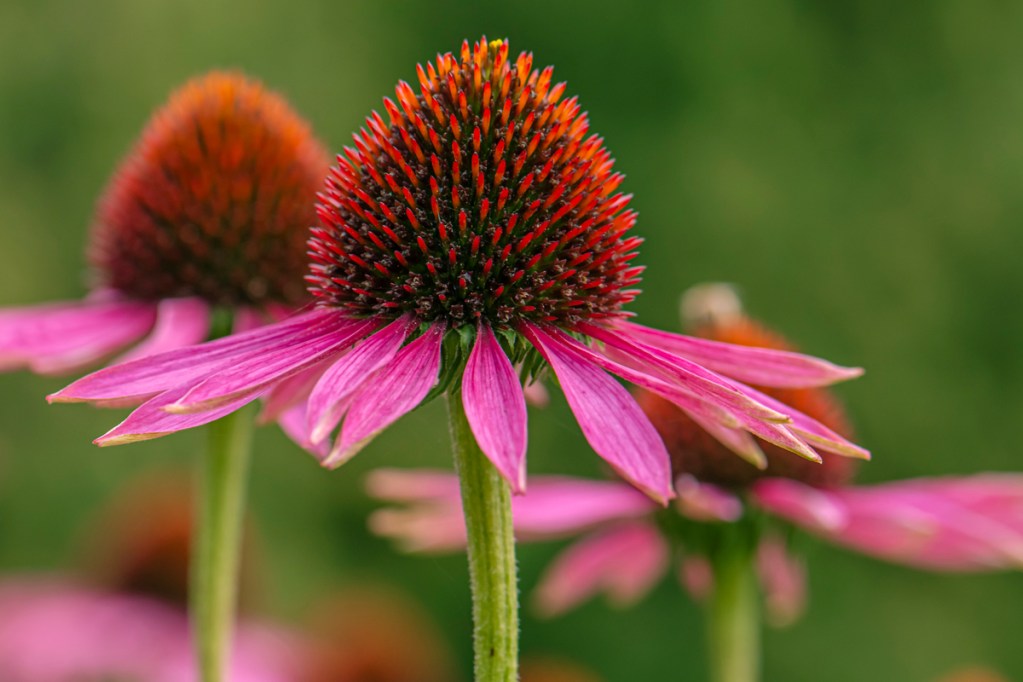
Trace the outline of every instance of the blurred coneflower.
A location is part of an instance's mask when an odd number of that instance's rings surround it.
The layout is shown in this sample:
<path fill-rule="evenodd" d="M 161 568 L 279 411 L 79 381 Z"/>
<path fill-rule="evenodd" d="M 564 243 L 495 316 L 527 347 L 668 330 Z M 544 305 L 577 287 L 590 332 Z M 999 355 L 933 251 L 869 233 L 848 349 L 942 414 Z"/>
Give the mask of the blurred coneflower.
<path fill-rule="evenodd" d="M 669 570 L 673 554 L 680 556 L 679 579 L 694 596 L 711 600 L 712 638 L 718 645 L 718 680 L 750 680 L 756 677 L 756 589 L 751 576 L 755 571 L 765 597 L 769 621 L 782 626 L 799 616 L 805 600 L 805 566 L 790 550 L 784 520 L 837 544 L 883 559 L 933 571 L 985 571 L 1023 568 L 1023 477 L 1010 474 L 981 474 L 968 477 L 921 479 L 867 486 L 852 486 L 852 461 L 825 453 L 819 465 L 765 442 L 754 443 L 761 466 L 736 458 L 687 414 L 659 396 L 641 389 L 636 397 L 671 452 L 677 499 L 667 511 L 622 482 L 546 477 L 532 478 L 529 496 L 514 500 L 514 524 L 520 541 L 586 535 L 557 558 L 545 574 L 535 596 L 538 609 L 550 616 L 570 609 L 597 592 L 606 592 L 615 604 L 630 605 L 648 592 Z M 376 471 L 369 480 L 370 492 L 380 498 L 412 505 L 406 509 L 383 509 L 370 518 L 374 531 L 395 538 L 407 551 L 448 551 L 464 547 L 465 535 L 456 480 L 440 472 Z M 732 290 L 717 286 L 694 289 L 686 299 L 686 310 L 699 321 L 697 333 L 715 340 L 790 351 L 791 347 L 782 337 L 744 316 Z M 847 437 L 851 431 L 839 403 L 822 389 L 763 389 L 763 394 L 799 410 Z"/>
<path fill-rule="evenodd" d="M 0 369 L 26 367 L 43 374 L 70 372 L 96 363 L 137 343 L 122 361 L 197 343 L 210 337 L 215 309 L 235 310 L 237 327 L 248 328 L 303 304 L 307 297 L 298 280 L 305 269 L 305 244 L 308 226 L 316 220 L 312 202 L 328 163 L 326 153 L 283 99 L 237 73 L 212 73 L 184 85 L 151 119 L 141 137 L 118 168 L 98 204 L 88 251 L 92 271 L 91 294 L 81 301 L 0 310 Z"/>
<path fill-rule="evenodd" d="M 310 241 L 312 263 L 307 280 L 318 304 L 312 311 L 240 336 L 131 362 L 93 374 L 53 396 L 60 401 L 150 400 L 102 440 L 113 442 L 149 437 L 211 421 L 265 395 L 279 410 L 294 402 L 307 411 L 303 441 L 329 467 L 348 461 L 373 436 L 432 396 L 446 394 L 470 527 L 470 563 L 475 591 L 515 591 L 508 489 L 524 492 L 527 423 L 523 384 L 552 369 L 588 442 L 621 476 L 662 504 L 673 496 L 670 457 L 656 429 L 612 373 L 666 398 L 743 457 L 754 458 L 751 434 L 819 462 L 818 449 L 861 458 L 867 453 L 810 417 L 752 390 L 744 382 L 780 387 L 818 386 L 860 375 L 859 371 L 794 353 L 737 346 L 661 332 L 632 323 L 623 307 L 635 298 L 642 267 L 634 263 L 642 239 L 631 234 L 636 219 L 602 138 L 589 133 L 589 121 L 575 97 L 564 97 L 566 85 L 552 83 L 553 68 L 534 69 L 531 53 L 510 58 L 508 41 L 480 41 L 417 69 L 419 89 L 400 81 L 395 100 L 384 99 L 387 120 L 375 112 L 329 174 Z M 477 661 L 504 669 L 499 678 L 480 671 L 480 679 L 513 679 L 512 654 L 517 626 L 476 613 L 478 622 L 494 623 L 501 642 L 477 642 L 478 650 L 498 652 Z M 515 600 L 499 595 L 486 608 L 510 609 Z M 477 541 L 491 543 L 486 551 L 472 548 Z M 475 523 L 490 524 L 476 536 Z"/>
<path fill-rule="evenodd" d="M 309 226 L 316 220 L 314 200 L 329 159 L 304 122 L 281 97 L 239 74 L 214 72 L 187 83 L 154 115 L 100 199 L 89 252 L 95 275 L 93 294 L 81 302 L 0 313 L 0 361 L 45 372 L 68 370 L 95 362 L 145 337 L 124 359 L 180 353 L 182 347 L 237 331 L 221 341 L 244 345 L 249 331 L 305 305 L 309 297 L 301 284 Z M 220 653 L 229 647 L 238 541 L 248 450 L 248 420 L 223 420 L 210 429 L 210 452 L 206 455 L 192 597 L 201 662 L 206 682 L 219 680 Z M 148 398 L 125 390 L 118 400 L 100 401 L 113 406 L 137 404 Z M 167 432 L 166 420 L 149 419 L 146 429 Z M 215 420 L 217 414 L 191 419 L 194 427 Z M 287 429 L 290 415 L 277 414 Z"/>

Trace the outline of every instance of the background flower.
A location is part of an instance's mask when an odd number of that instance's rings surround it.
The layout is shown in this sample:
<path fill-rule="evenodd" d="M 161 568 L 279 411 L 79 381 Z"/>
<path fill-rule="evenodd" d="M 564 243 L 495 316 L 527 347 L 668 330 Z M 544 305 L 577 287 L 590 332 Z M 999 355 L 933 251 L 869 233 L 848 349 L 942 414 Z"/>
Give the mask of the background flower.
<path fill-rule="evenodd" d="M 297 280 L 304 267 L 305 232 L 314 217 L 311 205 L 326 165 L 326 155 L 305 124 L 282 98 L 239 74 L 215 72 L 188 82 L 153 117 L 114 175 L 98 204 L 89 245 L 93 292 L 83 300 L 0 311 L 0 369 L 26 366 L 39 373 L 64 373 L 93 364 L 145 338 L 124 359 L 136 358 L 200 342 L 210 336 L 215 308 L 236 310 L 235 329 L 249 328 L 301 304 L 306 296 Z"/>

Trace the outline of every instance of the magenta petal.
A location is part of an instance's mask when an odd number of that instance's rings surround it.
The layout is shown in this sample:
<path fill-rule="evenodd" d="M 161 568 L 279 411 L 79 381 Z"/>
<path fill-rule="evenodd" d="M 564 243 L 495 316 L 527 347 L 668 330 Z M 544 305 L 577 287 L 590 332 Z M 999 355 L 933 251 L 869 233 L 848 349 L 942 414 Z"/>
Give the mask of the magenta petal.
<path fill-rule="evenodd" d="M 488 325 L 478 327 L 476 341 L 465 368 L 462 384 L 462 398 L 465 414 L 480 448 L 510 485 L 516 494 L 524 494 L 526 485 L 526 468 L 527 422 L 526 405 L 519 376 Z"/>
<path fill-rule="evenodd" d="M 351 397 L 373 373 L 391 361 L 401 348 L 411 329 L 411 320 L 403 317 L 365 339 L 353 349 L 334 362 L 323 374 L 312 390 L 308 403 L 308 420 L 309 440 L 314 443 L 321 443 L 336 426 L 349 406 Z"/>
<path fill-rule="evenodd" d="M 783 539 L 774 534 L 766 534 L 760 541 L 757 551 L 757 571 L 764 595 L 767 620 L 774 627 L 786 627 L 797 621 L 805 609 L 807 597 L 806 585 L 807 581 L 805 564 L 802 559 L 792 555 Z"/>
<path fill-rule="evenodd" d="M 313 443 L 308 436 L 306 403 L 300 402 L 285 410 L 277 416 L 277 422 L 284 433 L 295 443 L 312 454 L 321 462 L 326 458 L 329 452 L 329 443 Z"/>
<path fill-rule="evenodd" d="M 529 494 L 513 499 L 514 524 L 517 538 L 527 540 L 554 538 L 590 529 L 609 522 L 641 517 L 654 513 L 659 507 L 651 499 L 628 484 L 615 481 L 598 481 L 549 476 L 531 478 Z"/>
<path fill-rule="evenodd" d="M 659 435 L 627 390 L 596 365 L 570 345 L 534 325 L 525 325 L 523 330 L 526 336 L 549 363 L 557 376 L 567 400 L 585 436 L 593 449 L 627 480 L 664 505 L 673 495 L 669 455 Z"/>
<path fill-rule="evenodd" d="M 190 347 L 167 352 L 107 368 L 88 375 L 49 397 L 50 402 L 112 401 L 121 402 L 144 400 L 165 390 L 187 383 L 192 383 L 240 360 L 262 353 L 265 347 L 277 345 L 306 329 L 332 329 L 338 325 L 339 315 L 334 311 L 317 310 L 282 322 Z"/>
<path fill-rule="evenodd" d="M 124 421 L 108 432 L 94 441 L 97 445 L 104 446 L 119 445 L 157 438 L 176 432 L 207 424 L 235 411 L 257 398 L 258 394 L 247 395 L 211 410 L 199 413 L 181 414 L 169 413 L 166 408 L 174 403 L 187 393 L 190 387 L 186 385 L 160 394 L 144 403 L 133 411 Z"/>
<path fill-rule="evenodd" d="M 712 484 L 701 482 L 689 475 L 683 475 L 677 479 L 675 488 L 678 496 L 675 504 L 680 513 L 692 520 L 718 522 L 735 522 L 743 515 L 743 504 L 736 495 Z"/>
<path fill-rule="evenodd" d="M 810 388 L 824 386 L 862 376 L 863 369 L 842 367 L 819 358 L 798 353 L 733 344 L 676 334 L 653 329 L 629 322 L 620 323 L 620 329 L 635 338 L 669 352 L 689 359 L 714 371 L 746 383 L 779 388 Z"/>
<path fill-rule="evenodd" d="M 204 411 L 266 387 L 276 382 L 298 373 L 318 363 L 345 352 L 351 345 L 379 326 L 379 321 L 370 319 L 354 321 L 342 315 L 337 315 L 325 324 L 296 329 L 294 333 L 261 347 L 260 352 L 244 358 L 238 358 L 198 384 L 170 409 L 181 412 Z"/>
<path fill-rule="evenodd" d="M 142 338 L 152 327 L 156 318 L 156 308 L 154 304 L 113 297 L 103 297 L 84 301 L 54 304 L 9 310 L 0 313 L 0 369 L 27 367 L 40 374 L 60 374 L 82 368 L 98 361 Z"/>
<path fill-rule="evenodd" d="M 635 521 L 622 523 L 615 527 L 586 538 L 571 546 L 555 559 L 543 576 L 534 596 L 534 603 L 543 616 L 560 615 L 599 591 L 605 591 L 614 605 L 622 607 L 630 605 L 645 595 L 664 574 L 668 565 L 668 548 L 656 529 L 646 522 Z"/>
<path fill-rule="evenodd" d="M 404 347 L 389 364 L 380 370 L 351 398 L 352 404 L 333 449 L 323 465 L 333 467 L 339 466 L 349 459 L 378 433 L 418 405 L 437 383 L 441 360 L 441 345 L 444 334 L 444 325 L 435 323 L 421 336 Z"/>
<path fill-rule="evenodd" d="M 157 306 L 156 323 L 148 337 L 116 361 L 117 364 L 200 343 L 208 337 L 210 329 L 210 307 L 200 298 L 178 298 L 161 300 Z"/>
<path fill-rule="evenodd" d="M 949 491 L 953 480 L 946 480 L 944 486 L 929 491 L 921 488 L 917 481 L 851 488 L 827 492 L 815 491 L 795 482 L 769 479 L 756 484 L 753 491 L 756 502 L 767 510 L 800 524 L 836 543 L 881 558 L 922 568 L 947 571 L 981 571 L 1023 567 L 1023 526 L 1017 498 L 1007 505 L 974 507 Z M 825 526 L 808 520 L 804 509 L 809 505 L 819 505 L 820 495 L 825 495 L 833 505 L 842 509 L 843 523 Z"/>
<path fill-rule="evenodd" d="M 605 344 L 608 348 L 640 365 L 664 376 L 683 389 L 701 399 L 718 405 L 728 410 L 746 415 L 754 419 L 782 422 L 787 421 L 786 412 L 770 408 L 743 391 L 741 387 L 695 363 L 652 346 L 648 346 L 621 333 L 590 324 L 581 324 L 579 331 Z"/>
<path fill-rule="evenodd" d="M 367 476 L 365 485 L 369 495 L 381 500 L 396 502 L 436 502 L 460 505 L 460 488 L 457 476 L 448 471 L 425 469 L 413 470 L 391 469 L 385 468 L 372 471 Z"/>

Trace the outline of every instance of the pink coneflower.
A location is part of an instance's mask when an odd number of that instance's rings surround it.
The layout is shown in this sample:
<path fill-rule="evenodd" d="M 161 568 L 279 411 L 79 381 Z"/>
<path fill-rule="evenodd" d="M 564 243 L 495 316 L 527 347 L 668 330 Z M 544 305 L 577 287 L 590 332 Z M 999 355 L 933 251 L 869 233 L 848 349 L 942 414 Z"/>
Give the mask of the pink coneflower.
<path fill-rule="evenodd" d="M 193 682 L 198 679 L 186 606 L 191 498 L 188 489 L 165 477 L 135 485 L 120 495 L 98 520 L 87 539 L 87 570 L 80 575 L 10 577 L 0 581 L 0 678 L 7 682 L 69 682 L 81 680 L 144 680 L 148 682 Z M 237 682 L 293 682 L 300 652 L 297 639 L 290 633 L 246 618 L 241 623 L 228 664 L 230 679 Z"/>
<path fill-rule="evenodd" d="M 53 395 L 58 402 L 150 400 L 100 442 L 151 437 L 207 421 L 268 393 L 280 403 L 302 400 L 308 409 L 308 444 L 323 444 L 341 426 L 322 462 L 331 467 L 346 461 L 371 437 L 438 390 L 458 390 L 478 445 L 517 492 L 525 489 L 526 414 L 520 375 L 533 376 L 547 366 L 553 370 L 588 441 L 623 477 L 662 502 L 672 496 L 669 457 L 659 436 L 632 398 L 606 371 L 664 396 L 745 457 L 752 457 L 749 433 L 816 461 L 814 448 L 862 457 L 867 454 L 814 420 L 749 388 L 744 382 L 781 387 L 820 386 L 861 374 L 799 354 L 731 345 L 657 331 L 630 322 L 623 306 L 634 298 L 641 267 L 633 264 L 641 240 L 630 233 L 637 217 L 617 190 L 622 178 L 575 98 L 563 98 L 564 84 L 552 85 L 552 69 L 533 70 L 531 54 L 509 59 L 507 41 L 480 42 L 419 69 L 420 90 L 400 82 L 396 102 L 384 99 L 389 121 L 375 113 L 329 175 L 317 209 L 322 223 L 312 231 L 310 287 L 319 304 L 307 313 L 250 333 L 100 371 Z"/>
<path fill-rule="evenodd" d="M 648 592 L 671 569 L 673 556 L 679 555 L 678 577 L 690 592 L 714 602 L 713 639 L 745 641 L 739 648 L 755 649 L 756 628 L 719 606 L 722 602 L 750 609 L 747 571 L 757 573 L 772 621 L 783 625 L 798 616 L 804 601 L 805 569 L 802 560 L 789 552 L 779 520 L 789 522 L 823 538 L 865 554 L 931 571 L 985 571 L 1023 568 L 1023 477 L 1009 474 L 982 474 L 969 477 L 922 479 L 868 486 L 851 486 L 851 461 L 825 453 L 821 464 L 809 462 L 766 442 L 756 443 L 765 465 L 760 468 L 735 457 L 678 406 L 642 389 L 636 397 L 671 452 L 677 499 L 667 511 L 623 482 L 540 477 L 531 480 L 530 495 L 514 500 L 514 524 L 520 541 L 585 535 L 552 563 L 535 594 L 539 610 L 550 615 L 562 612 L 601 591 L 618 604 L 631 604 Z M 413 506 L 379 511 L 370 519 L 374 531 L 395 538 L 410 551 L 448 551 L 464 545 L 457 481 L 442 472 L 377 471 L 368 482 L 372 495 Z M 762 389 L 765 393 L 847 437 L 850 431 L 838 402 L 820 389 Z M 716 315 L 699 332 L 716 340 L 789 350 L 785 340 L 739 314 Z M 719 679 L 754 679 L 756 662 L 746 651 L 730 650 L 717 656 Z"/>
<path fill-rule="evenodd" d="M 552 69 L 534 70 L 530 53 L 511 60 L 507 41 L 481 41 L 418 68 L 419 89 L 400 81 L 395 100 L 385 99 L 387 119 L 374 112 L 329 175 L 318 205 L 320 225 L 312 229 L 309 285 L 318 305 L 297 317 L 249 333 L 120 365 L 88 376 L 51 397 L 60 401 L 147 401 L 126 420 L 99 440 L 107 444 L 152 437 L 215 420 L 264 395 L 272 415 L 296 403 L 306 416 L 297 438 L 332 468 L 348 460 L 376 434 L 435 394 L 448 395 L 457 468 L 475 502 L 465 513 L 493 526 L 470 537 L 492 544 L 494 569 L 470 560 L 473 580 L 515 591 L 507 490 L 475 456 L 481 451 L 515 492 L 525 491 L 526 414 L 522 383 L 552 369 L 589 444 L 624 478 L 663 504 L 673 496 L 670 457 L 654 426 L 611 373 L 665 397 L 742 456 L 753 459 L 752 434 L 818 462 L 817 449 L 863 458 L 867 453 L 811 418 L 750 389 L 744 382 L 783 387 L 824 385 L 861 373 L 800 354 L 734 346 L 661 332 L 632 323 L 623 307 L 634 299 L 642 267 L 634 264 L 641 239 L 630 234 L 636 219 L 601 137 L 589 134 L 588 120 L 575 97 L 564 98 L 565 85 L 552 83 Z M 476 661 L 503 667 L 499 679 L 515 679 L 511 655 L 518 626 L 504 624 L 493 647 L 477 642 L 477 652 L 494 648 L 499 653 Z M 501 597 L 490 604 L 505 609 L 515 602 Z"/>
<path fill-rule="evenodd" d="M 27 367 L 42 374 L 64 373 L 92 365 L 137 343 L 123 359 L 140 357 L 200 342 L 210 337 L 213 310 L 224 307 L 238 312 L 237 326 L 244 328 L 303 303 L 306 295 L 297 281 L 304 269 L 307 228 L 315 219 L 312 201 L 327 166 L 327 156 L 306 125 L 281 98 L 238 74 L 212 73 L 184 85 L 155 115 L 111 180 L 97 207 L 88 255 L 93 272 L 92 293 L 83 300 L 0 311 L 0 369 Z"/>

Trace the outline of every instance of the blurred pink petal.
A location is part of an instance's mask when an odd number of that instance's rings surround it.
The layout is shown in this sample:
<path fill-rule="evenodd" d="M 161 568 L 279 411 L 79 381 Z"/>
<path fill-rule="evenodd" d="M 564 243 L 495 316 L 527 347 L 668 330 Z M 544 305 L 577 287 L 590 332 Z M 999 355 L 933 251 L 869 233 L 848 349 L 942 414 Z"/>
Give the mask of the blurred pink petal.
<path fill-rule="evenodd" d="M 534 595 L 534 602 L 538 611 L 545 616 L 559 615 L 579 604 L 598 592 L 604 591 L 614 605 L 622 607 L 630 605 L 645 595 L 664 574 L 667 569 L 669 553 L 666 545 L 655 528 L 648 523 L 636 521 L 622 523 L 578 541 L 560 554 L 547 569 Z"/>
<path fill-rule="evenodd" d="M 687 553 L 681 559 L 678 576 L 680 583 L 693 600 L 699 602 L 704 602 L 710 597 L 714 588 L 714 572 L 709 560 L 705 555 Z"/>
<path fill-rule="evenodd" d="M 157 306 L 152 303 L 128 300 L 114 295 L 104 295 L 82 301 L 51 304 L 0 311 L 0 369 L 4 370 L 25 367 L 42 374 L 59 374 L 76 370 L 105 358 L 144 337 L 152 329 L 157 317 Z"/>
<path fill-rule="evenodd" d="M 611 465 L 619 474 L 658 501 L 665 504 L 674 494 L 671 486 L 670 459 L 661 438 L 628 392 L 618 383 L 576 350 L 566 339 L 571 338 L 553 329 L 550 334 L 534 325 L 527 325 L 523 330 L 529 340 L 550 364 L 558 379 L 568 402 L 586 438 L 595 451 Z"/>
<path fill-rule="evenodd" d="M 125 354 L 118 358 L 116 362 L 121 363 L 203 342 L 209 336 L 211 319 L 209 306 L 200 298 L 162 299 L 157 305 L 156 323 L 148 337 Z"/>
<path fill-rule="evenodd" d="M 863 374 L 863 369 L 842 367 L 822 359 L 794 352 L 734 344 L 666 332 L 629 322 L 622 322 L 620 328 L 646 343 L 696 362 L 713 371 L 745 383 L 776 388 L 810 388 L 824 386 L 858 377 Z"/>
<path fill-rule="evenodd" d="M 526 466 L 527 422 L 526 405 L 519 376 L 488 325 L 480 325 L 475 343 L 466 363 L 462 383 L 462 399 L 466 417 L 480 448 L 517 494 L 525 493 L 526 484 Z"/>
<path fill-rule="evenodd" d="M 337 467 L 347 461 L 378 433 L 398 419 L 417 407 L 437 383 L 441 360 L 441 346 L 445 326 L 437 324 L 432 326 L 421 336 L 405 346 L 390 363 L 373 375 L 351 399 L 352 403 L 333 448 L 322 464 L 329 467 Z"/>
<path fill-rule="evenodd" d="M 753 489 L 754 498 L 760 506 L 793 522 L 802 525 L 834 542 L 874 556 L 926 569 L 950 571 L 976 571 L 1023 568 L 1023 526 L 1020 522 L 1019 495 L 1007 495 L 1006 480 L 1000 480 L 991 498 L 983 494 L 985 481 L 949 478 L 931 485 L 910 481 L 829 491 L 815 490 L 793 481 L 770 479 L 759 482 Z M 818 511 L 824 499 L 838 511 L 830 523 L 821 524 Z"/>
<path fill-rule="evenodd" d="M 734 494 L 712 484 L 702 483 L 692 476 L 683 474 L 676 481 L 675 489 L 678 496 L 674 504 L 679 512 L 687 517 L 697 521 L 728 522 L 737 521 L 743 515 L 743 506 L 741 500 Z"/>
<path fill-rule="evenodd" d="M 544 384 L 540 381 L 535 379 L 527 383 L 523 388 L 524 396 L 528 404 L 538 408 L 544 408 L 548 406 L 550 401 L 550 397 L 549 392 Z"/>
<path fill-rule="evenodd" d="M 148 598 L 102 592 L 74 586 L 57 580 L 10 581 L 0 586 L 0 679 L 11 682 L 67 682 L 71 680 L 113 679 L 136 679 L 148 682 L 197 682 L 187 615 L 177 608 Z M 261 626 L 242 624 L 238 628 L 229 670 L 231 682 L 291 682 L 298 662 L 296 642 L 291 635 Z"/>
<path fill-rule="evenodd" d="M 769 624 L 775 627 L 786 627 L 799 619 L 805 610 L 807 598 L 807 579 L 805 562 L 800 558 L 790 553 L 784 541 L 775 534 L 767 534 L 761 538 L 757 553 L 757 569 L 765 601 L 766 618 Z"/>

